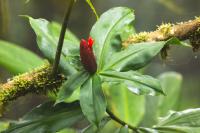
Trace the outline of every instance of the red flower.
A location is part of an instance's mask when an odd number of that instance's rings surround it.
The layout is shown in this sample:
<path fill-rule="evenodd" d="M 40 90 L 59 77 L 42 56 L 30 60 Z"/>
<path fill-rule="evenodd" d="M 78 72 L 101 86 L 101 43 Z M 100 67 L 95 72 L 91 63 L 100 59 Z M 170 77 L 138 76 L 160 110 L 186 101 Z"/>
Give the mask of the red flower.
<path fill-rule="evenodd" d="M 94 55 L 92 47 L 94 43 L 94 41 L 90 36 L 88 39 L 88 41 L 87 41 L 83 39 L 81 40 L 80 45 L 80 55 L 81 61 L 84 67 L 90 74 L 94 74 L 96 72 L 97 68 L 96 60 Z"/>

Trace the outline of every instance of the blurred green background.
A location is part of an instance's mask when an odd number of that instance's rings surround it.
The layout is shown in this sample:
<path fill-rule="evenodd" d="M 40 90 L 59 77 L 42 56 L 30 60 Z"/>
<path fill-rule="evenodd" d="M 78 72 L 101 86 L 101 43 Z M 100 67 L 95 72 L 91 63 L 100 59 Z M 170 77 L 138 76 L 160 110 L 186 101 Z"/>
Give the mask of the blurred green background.
<path fill-rule="evenodd" d="M 0 0 L 0 39 L 12 42 L 31 50 L 41 56 L 42 55 L 37 47 L 35 35 L 32 30 L 26 19 L 19 16 L 20 15 L 29 15 L 35 18 L 44 18 L 50 21 L 62 22 L 63 16 L 67 6 L 68 0 L 30 0 L 27 4 L 25 0 Z M 134 9 L 136 17 L 135 25 L 137 32 L 155 30 L 157 26 L 164 22 L 169 22 L 174 23 L 188 20 L 200 15 L 200 0 L 92 0 L 99 15 L 100 14 L 112 7 L 121 6 L 126 6 Z M 182 110 L 188 108 L 193 108 L 200 107 L 200 52 L 193 53 L 191 49 L 180 47 L 174 47 L 170 50 L 168 59 L 164 61 L 159 58 L 155 59 L 146 69 L 146 73 L 151 75 L 156 76 L 163 72 L 170 71 L 175 71 L 181 73 L 183 76 L 183 82 L 181 94 L 179 101 L 180 102 L 178 110 Z M 69 29 L 73 32 L 80 38 L 87 38 L 90 30 L 96 19 L 89 7 L 84 0 L 77 0 L 72 12 L 69 25 Z M 25 113 L 46 99 L 44 96 L 29 95 L 28 96 L 22 97 L 10 104 L 5 117 L 17 119 Z M 12 75 L 1 67 L 0 70 L 0 82 L 5 82 L 7 78 L 12 77 Z"/>

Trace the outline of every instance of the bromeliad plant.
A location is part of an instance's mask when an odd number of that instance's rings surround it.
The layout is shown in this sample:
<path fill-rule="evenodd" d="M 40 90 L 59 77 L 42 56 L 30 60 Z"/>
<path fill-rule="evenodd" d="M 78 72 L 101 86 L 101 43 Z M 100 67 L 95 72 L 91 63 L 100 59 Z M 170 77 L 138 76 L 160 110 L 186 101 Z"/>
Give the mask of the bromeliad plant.
<path fill-rule="evenodd" d="M 68 30 L 66 32 L 67 24 L 66 20 L 63 24 L 62 28 L 55 22 L 49 22 L 43 19 L 35 19 L 28 17 L 30 23 L 37 36 L 37 42 L 40 49 L 49 60 L 54 63 L 52 77 L 58 73 L 57 69 L 59 66 L 59 73 L 63 73 L 67 80 L 63 79 L 59 82 L 65 81 L 59 89 L 57 96 L 55 99 L 56 103 L 52 102 L 46 103 L 34 109 L 22 118 L 20 122 L 12 124 L 9 129 L 4 132 L 8 133 L 13 132 L 47 132 L 52 133 L 73 125 L 76 122 L 85 118 L 89 121 L 90 125 L 81 132 L 87 133 L 106 132 L 104 127 L 116 127 L 116 123 L 110 123 L 111 119 L 122 125 L 115 132 L 123 133 L 127 133 L 130 129 L 135 132 L 153 133 L 159 131 L 184 131 L 180 128 L 185 127 L 189 131 L 194 131 L 186 127 L 200 126 L 199 121 L 195 124 L 190 121 L 187 123 L 188 118 L 194 119 L 198 114 L 198 119 L 200 113 L 199 109 L 190 110 L 177 113 L 173 112 L 167 117 L 163 118 L 159 123 L 152 128 L 143 128 L 143 125 L 147 124 L 153 116 L 149 115 L 149 108 L 145 111 L 145 97 L 142 95 L 149 95 L 153 96 L 158 95 L 170 95 L 166 98 L 158 96 L 156 102 L 160 101 L 158 112 L 153 119 L 158 116 L 166 115 L 166 112 L 176 103 L 167 98 L 175 97 L 172 93 L 178 93 L 181 82 L 181 77 L 178 73 L 163 74 L 157 79 L 147 75 L 143 75 L 139 70 L 146 66 L 158 53 L 163 52 L 166 56 L 166 50 L 170 44 L 174 44 L 187 46 L 186 44 L 178 40 L 178 35 L 172 38 L 171 30 L 172 26 L 163 25 L 156 33 L 144 33 L 135 36 L 135 31 L 133 26 L 133 22 L 135 18 L 133 10 L 125 7 L 117 7 L 109 10 L 100 16 L 98 20 L 92 27 L 88 40 L 80 40 Z M 33 82 L 37 85 L 31 84 L 27 87 L 35 87 L 45 89 L 42 85 L 47 84 L 46 77 L 42 77 L 45 82 Z M 156 38 L 157 33 L 162 33 L 163 37 Z M 21 88 L 26 87 L 27 82 L 21 85 Z M 70 12 L 68 12 L 65 19 L 68 20 Z M 143 113 L 148 114 L 148 118 L 146 120 Z M 52 70 L 47 67 L 42 69 L 48 68 L 47 74 Z M 40 76 L 41 73 L 37 74 L 34 70 L 35 75 Z M 156 124 L 156 122 L 152 122 L 150 125 Z M 152 101 L 148 100 L 147 105 Z M 110 129 L 106 131 L 115 131 Z M 68 9 L 71 11 L 72 6 Z M 56 54 L 55 61 L 53 60 Z M 141 127 L 136 127 L 140 124 Z M 151 107 L 153 111 L 153 104 Z M 48 78 L 50 77 L 49 73 Z"/>

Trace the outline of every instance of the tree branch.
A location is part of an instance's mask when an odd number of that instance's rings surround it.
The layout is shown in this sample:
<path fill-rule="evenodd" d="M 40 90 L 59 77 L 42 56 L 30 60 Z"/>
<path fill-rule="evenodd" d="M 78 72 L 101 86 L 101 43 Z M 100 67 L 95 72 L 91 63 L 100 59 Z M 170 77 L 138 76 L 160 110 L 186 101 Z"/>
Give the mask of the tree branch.
<path fill-rule="evenodd" d="M 165 41 L 173 37 L 175 37 L 182 41 L 187 40 L 189 39 L 194 50 L 197 50 L 200 46 L 200 17 L 198 17 L 193 20 L 188 21 L 175 24 L 171 24 L 169 23 L 160 25 L 155 31 L 149 32 L 142 32 L 137 34 L 131 35 L 128 39 L 123 42 L 123 46 L 127 47 L 128 45 L 143 42 L 161 41 Z"/>
<path fill-rule="evenodd" d="M 46 64 L 27 73 L 22 74 L 18 76 L 13 77 L 11 80 L 6 83 L 2 84 L 0 84 L 0 115 L 2 110 L 3 111 L 4 108 L 3 108 L 8 102 L 16 99 L 29 93 L 35 93 L 39 94 L 43 93 L 44 94 L 48 92 L 49 91 L 56 92 L 57 90 L 65 80 L 66 80 L 64 76 L 60 74 L 55 75 L 57 76 L 52 77 L 51 72 L 52 72 L 52 68 L 49 63 L 46 63 Z"/>

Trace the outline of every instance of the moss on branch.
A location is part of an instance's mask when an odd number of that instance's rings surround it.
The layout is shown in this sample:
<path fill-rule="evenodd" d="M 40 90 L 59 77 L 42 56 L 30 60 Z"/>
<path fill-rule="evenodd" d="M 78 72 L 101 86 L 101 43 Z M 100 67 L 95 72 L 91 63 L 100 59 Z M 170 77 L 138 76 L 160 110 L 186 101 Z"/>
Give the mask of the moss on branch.
<path fill-rule="evenodd" d="M 171 24 L 169 23 L 160 25 L 155 31 L 149 32 L 143 32 L 136 34 L 131 35 L 128 39 L 123 42 L 123 46 L 126 47 L 131 44 L 139 43 L 142 42 L 161 41 L 165 41 L 173 37 L 175 37 L 181 40 L 181 41 L 189 39 L 192 45 L 194 50 L 195 50 L 199 49 L 200 45 L 200 17 L 196 17 L 194 20 L 186 21 L 188 22 L 183 22 L 175 24 Z"/>
<path fill-rule="evenodd" d="M 52 77 L 51 72 L 52 72 L 52 68 L 49 63 L 46 63 L 46 64 L 27 73 L 22 74 L 14 77 L 6 83 L 2 84 L 0 84 L 0 110 L 2 110 L 4 105 L 8 103 L 10 101 L 14 100 L 19 97 L 27 94 L 28 93 L 36 93 L 40 94 L 42 93 L 44 94 L 48 92 L 49 91 L 56 91 L 61 85 L 65 79 L 64 75 L 58 74 L 54 77 Z"/>

